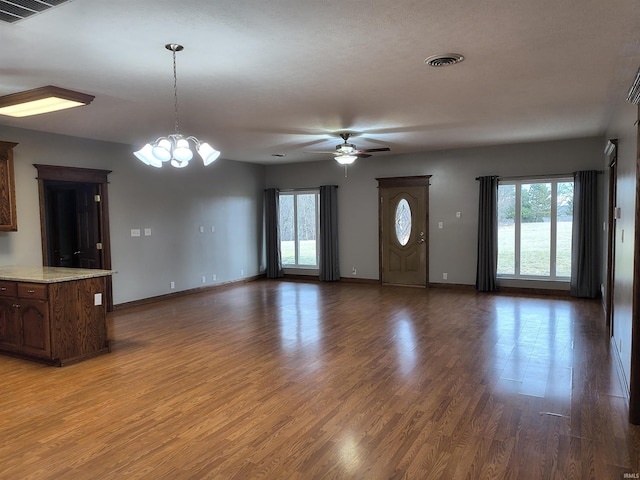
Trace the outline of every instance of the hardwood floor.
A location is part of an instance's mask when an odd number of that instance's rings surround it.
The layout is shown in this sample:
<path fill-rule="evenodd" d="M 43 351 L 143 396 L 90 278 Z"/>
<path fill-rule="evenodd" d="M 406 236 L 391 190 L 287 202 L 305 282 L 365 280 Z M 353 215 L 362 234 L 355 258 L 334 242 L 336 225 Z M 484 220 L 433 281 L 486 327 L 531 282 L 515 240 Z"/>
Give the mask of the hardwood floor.
<path fill-rule="evenodd" d="M 625 403 L 608 346 L 601 305 L 596 301 L 488 295 L 470 291 L 274 281 L 263 280 L 111 313 L 108 332 L 114 347 L 110 354 L 58 369 L 8 357 L 0 357 L 0 478 L 5 479 L 372 479 L 619 479 L 639 473 L 637 428 L 627 424 Z"/>

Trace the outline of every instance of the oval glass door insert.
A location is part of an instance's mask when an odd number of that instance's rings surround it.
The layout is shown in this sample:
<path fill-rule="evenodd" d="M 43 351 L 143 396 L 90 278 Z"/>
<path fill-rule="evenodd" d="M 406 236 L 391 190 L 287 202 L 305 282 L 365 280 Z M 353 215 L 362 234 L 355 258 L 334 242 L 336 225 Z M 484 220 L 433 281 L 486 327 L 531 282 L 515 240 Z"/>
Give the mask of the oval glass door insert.
<path fill-rule="evenodd" d="M 411 209 L 406 199 L 401 199 L 397 205 L 395 213 L 395 227 L 396 237 L 400 245 L 404 246 L 408 243 L 411 231 L 412 221 Z"/>

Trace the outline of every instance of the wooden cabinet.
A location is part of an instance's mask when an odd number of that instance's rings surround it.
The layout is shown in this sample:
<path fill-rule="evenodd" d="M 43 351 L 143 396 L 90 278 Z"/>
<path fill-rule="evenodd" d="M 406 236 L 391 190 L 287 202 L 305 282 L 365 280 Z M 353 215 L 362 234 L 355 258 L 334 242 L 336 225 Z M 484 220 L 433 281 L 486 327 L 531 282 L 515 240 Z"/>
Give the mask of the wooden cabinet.
<path fill-rule="evenodd" d="M 17 231 L 17 218 L 16 211 L 15 188 L 13 157 L 13 149 L 18 143 L 0 141 L 0 231 Z"/>
<path fill-rule="evenodd" d="M 109 351 L 109 343 L 107 338 L 106 305 L 94 305 L 95 294 L 105 294 L 105 277 L 83 279 L 46 284 L 11 281 L 0 281 L 0 351 L 45 362 L 58 366 Z"/>

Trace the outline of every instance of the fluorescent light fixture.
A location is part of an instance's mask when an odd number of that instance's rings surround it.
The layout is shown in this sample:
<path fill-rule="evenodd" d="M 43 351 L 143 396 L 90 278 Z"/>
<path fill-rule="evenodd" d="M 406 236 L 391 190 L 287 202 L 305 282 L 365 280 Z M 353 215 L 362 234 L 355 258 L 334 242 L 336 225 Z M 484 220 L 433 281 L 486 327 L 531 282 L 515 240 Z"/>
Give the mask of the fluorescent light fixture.
<path fill-rule="evenodd" d="M 47 86 L 7 95 L 0 97 L 0 114 L 15 117 L 23 117 L 41 114 L 66 109 L 90 104 L 95 97 L 93 96 L 53 86 Z"/>

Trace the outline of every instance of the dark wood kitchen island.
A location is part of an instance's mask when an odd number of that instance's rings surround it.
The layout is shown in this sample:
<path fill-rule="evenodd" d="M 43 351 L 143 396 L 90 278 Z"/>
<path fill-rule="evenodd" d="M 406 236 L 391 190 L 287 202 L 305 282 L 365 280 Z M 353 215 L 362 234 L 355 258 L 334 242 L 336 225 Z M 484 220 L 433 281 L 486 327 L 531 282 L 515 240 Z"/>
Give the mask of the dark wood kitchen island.
<path fill-rule="evenodd" d="M 110 351 L 107 335 L 105 294 L 106 290 L 106 278 L 116 272 L 111 270 L 77 269 L 73 268 L 12 266 L 0 268 L 0 353 L 12 355 L 53 365 L 60 366 Z"/>

